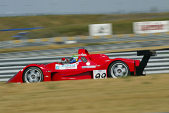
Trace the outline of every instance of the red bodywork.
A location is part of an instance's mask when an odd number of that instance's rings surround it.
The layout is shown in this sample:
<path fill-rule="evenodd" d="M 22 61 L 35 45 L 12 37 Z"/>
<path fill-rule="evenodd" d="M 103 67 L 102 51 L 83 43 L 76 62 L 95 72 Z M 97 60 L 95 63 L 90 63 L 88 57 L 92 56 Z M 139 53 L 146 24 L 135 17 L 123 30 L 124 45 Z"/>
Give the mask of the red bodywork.
<path fill-rule="evenodd" d="M 66 66 L 69 65 L 69 64 L 64 64 L 56 62 L 51 63 L 46 65 L 42 64 L 31 64 L 27 66 L 21 70 L 12 78 L 7 82 L 18 83 L 23 83 L 23 78 L 22 80 L 23 72 L 29 67 L 37 67 L 41 69 L 43 73 L 44 76 L 43 81 L 54 81 L 69 80 L 73 80 L 88 79 L 92 79 L 93 77 L 93 70 L 107 70 L 110 64 L 114 62 L 115 61 L 122 61 L 126 63 L 129 68 L 130 72 L 134 74 L 132 75 L 136 75 L 136 67 L 138 67 L 140 63 L 140 61 L 139 60 L 127 59 L 119 58 L 111 59 L 107 56 L 103 54 L 89 54 L 87 50 L 85 49 L 79 49 L 78 54 L 78 62 L 70 64 L 70 65 L 73 67 L 63 67 L 66 65 Z M 84 56 L 87 61 L 88 62 L 81 60 L 84 59 Z"/>

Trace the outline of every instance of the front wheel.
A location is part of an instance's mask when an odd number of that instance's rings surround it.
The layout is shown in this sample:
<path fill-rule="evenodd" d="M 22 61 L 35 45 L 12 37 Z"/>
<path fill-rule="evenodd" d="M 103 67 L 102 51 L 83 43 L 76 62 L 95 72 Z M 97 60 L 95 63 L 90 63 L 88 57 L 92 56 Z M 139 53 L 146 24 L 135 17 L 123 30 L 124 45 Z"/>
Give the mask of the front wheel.
<path fill-rule="evenodd" d="M 37 67 L 30 67 L 26 69 L 23 74 L 23 82 L 29 83 L 38 82 L 44 81 L 43 80 L 43 74 L 42 70 Z"/>
<path fill-rule="evenodd" d="M 123 62 L 121 61 L 117 61 L 111 64 L 110 65 L 108 69 L 108 77 L 116 78 L 121 77 L 125 77 L 129 75 L 130 73 L 128 66 Z"/>

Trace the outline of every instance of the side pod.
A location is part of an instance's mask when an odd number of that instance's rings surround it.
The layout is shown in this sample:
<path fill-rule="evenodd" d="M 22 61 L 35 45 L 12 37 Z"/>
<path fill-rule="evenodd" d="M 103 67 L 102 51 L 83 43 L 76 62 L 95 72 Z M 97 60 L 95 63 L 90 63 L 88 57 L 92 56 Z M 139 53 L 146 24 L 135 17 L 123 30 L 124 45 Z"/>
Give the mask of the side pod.
<path fill-rule="evenodd" d="M 144 75 L 143 72 L 145 67 L 146 67 L 149 60 L 151 56 L 156 56 L 156 51 L 150 50 L 139 50 L 141 51 L 137 51 L 137 56 L 143 56 L 143 57 L 138 67 L 136 67 L 136 74 L 139 75 Z"/>

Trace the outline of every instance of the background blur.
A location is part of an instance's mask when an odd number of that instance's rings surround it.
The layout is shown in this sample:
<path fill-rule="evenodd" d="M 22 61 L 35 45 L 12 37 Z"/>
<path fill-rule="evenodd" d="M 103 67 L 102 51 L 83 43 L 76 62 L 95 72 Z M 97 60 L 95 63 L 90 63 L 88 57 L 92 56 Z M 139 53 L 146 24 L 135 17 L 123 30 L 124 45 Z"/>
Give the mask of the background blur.
<path fill-rule="evenodd" d="M 59 1 L 61 0 L 52 0 L 48 1 L 44 0 L 28 0 L 30 1 L 24 0 L 0 0 L 0 30 L 7 29 L 26 28 L 43 27 L 43 29 L 15 31 L 16 30 L 6 32 L 0 31 L 0 41 L 7 40 L 11 40 L 18 39 L 17 33 L 22 32 L 26 32 L 25 34 L 27 38 L 47 38 L 61 36 L 77 36 L 82 35 L 89 36 L 88 25 L 93 24 L 108 23 L 112 23 L 113 27 L 113 34 L 129 34 L 133 33 L 133 22 L 141 21 L 160 20 L 167 20 L 169 17 L 167 12 L 169 11 L 169 0 L 163 0 L 162 1 L 156 0 L 117 0 L 104 0 L 106 1 L 98 0 L 68 0 L 70 1 L 65 0 Z"/>
<path fill-rule="evenodd" d="M 169 81 L 168 72 L 169 74 L 169 0 L 0 0 L 0 85 L 0 113 L 44 113 L 48 112 L 53 113 L 116 113 L 160 113 L 169 111 Z M 68 58 L 74 54 L 77 54 L 78 48 L 85 48 L 91 53 L 103 53 L 112 58 L 129 58 L 139 60 L 143 58 L 137 55 L 136 50 L 156 50 L 157 56 L 152 56 L 145 70 L 148 76 L 130 77 L 116 79 L 96 80 L 63 81 L 57 82 L 46 82 L 31 84 L 7 84 L 3 83 L 6 82 L 27 65 L 32 63 L 41 64 L 45 64 L 53 62 L 59 62 L 63 56 L 64 57 Z"/>
<path fill-rule="evenodd" d="M 1 16 L 5 16 L 28 15 L 48 14 L 107 14 L 118 13 L 116 14 L 122 13 L 120 14 L 129 13 L 135 13 L 160 12 L 169 11 L 169 5 L 168 7 L 169 1 L 167 0 L 161 0 L 163 1 L 155 0 L 107 0 L 103 0 L 105 1 L 99 0 L 51 0 L 49 1 L 43 0 L 0 0 L 0 12 Z"/>

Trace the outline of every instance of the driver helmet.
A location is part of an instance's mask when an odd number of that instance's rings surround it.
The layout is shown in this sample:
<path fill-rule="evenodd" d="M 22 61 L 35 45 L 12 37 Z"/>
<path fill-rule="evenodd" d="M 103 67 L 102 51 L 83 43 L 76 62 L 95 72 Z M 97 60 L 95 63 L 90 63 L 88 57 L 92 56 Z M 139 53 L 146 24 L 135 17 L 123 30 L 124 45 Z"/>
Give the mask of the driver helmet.
<path fill-rule="evenodd" d="M 70 60 L 70 63 L 74 63 L 78 61 L 78 56 L 74 55 L 73 55 Z"/>

